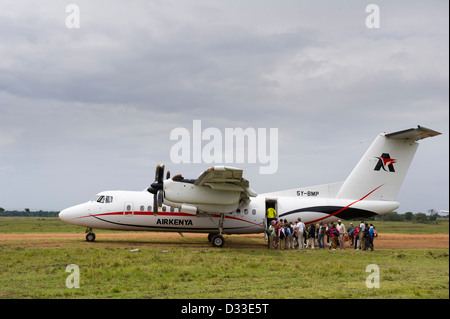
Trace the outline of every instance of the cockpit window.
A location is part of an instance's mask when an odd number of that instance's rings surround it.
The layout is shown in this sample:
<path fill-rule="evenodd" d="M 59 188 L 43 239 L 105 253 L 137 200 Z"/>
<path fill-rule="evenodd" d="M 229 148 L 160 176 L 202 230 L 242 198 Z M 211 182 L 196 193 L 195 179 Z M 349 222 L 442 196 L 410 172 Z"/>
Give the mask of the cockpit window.
<path fill-rule="evenodd" d="M 112 203 L 113 201 L 113 196 L 98 195 L 95 201 L 99 203 Z"/>

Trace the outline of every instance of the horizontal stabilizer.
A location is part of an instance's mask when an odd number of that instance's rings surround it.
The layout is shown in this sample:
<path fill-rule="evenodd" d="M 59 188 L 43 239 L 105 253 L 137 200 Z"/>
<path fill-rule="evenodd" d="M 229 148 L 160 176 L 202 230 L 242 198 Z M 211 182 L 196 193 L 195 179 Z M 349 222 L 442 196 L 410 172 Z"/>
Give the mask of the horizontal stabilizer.
<path fill-rule="evenodd" d="M 438 132 L 421 126 L 417 126 L 419 127 L 392 133 L 391 133 L 384 135 L 388 138 L 398 139 L 402 139 L 412 141 L 417 141 L 426 138 L 431 137 L 442 134 Z"/>

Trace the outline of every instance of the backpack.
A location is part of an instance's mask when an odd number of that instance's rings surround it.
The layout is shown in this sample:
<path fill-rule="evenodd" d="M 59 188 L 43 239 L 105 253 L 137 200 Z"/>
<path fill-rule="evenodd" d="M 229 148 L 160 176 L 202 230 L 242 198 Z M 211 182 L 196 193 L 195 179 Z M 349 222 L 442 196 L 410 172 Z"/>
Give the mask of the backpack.
<path fill-rule="evenodd" d="M 290 227 L 286 226 L 285 229 L 286 236 L 291 236 L 291 234 Z"/>
<path fill-rule="evenodd" d="M 374 227 L 373 230 L 373 237 L 378 237 L 378 234 L 376 230 L 375 229 Z"/>
<path fill-rule="evenodd" d="M 279 230 L 279 237 L 280 239 L 284 239 L 285 235 L 284 229 L 282 226 Z"/>

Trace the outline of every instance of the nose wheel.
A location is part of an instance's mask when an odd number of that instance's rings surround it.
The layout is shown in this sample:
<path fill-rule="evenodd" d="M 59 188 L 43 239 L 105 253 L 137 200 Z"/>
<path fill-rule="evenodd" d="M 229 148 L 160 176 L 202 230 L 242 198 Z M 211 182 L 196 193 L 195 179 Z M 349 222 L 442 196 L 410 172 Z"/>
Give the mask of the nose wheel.
<path fill-rule="evenodd" d="M 86 241 L 89 242 L 94 242 L 95 240 L 95 233 L 93 233 L 91 228 L 87 228 L 89 229 L 86 229 Z"/>

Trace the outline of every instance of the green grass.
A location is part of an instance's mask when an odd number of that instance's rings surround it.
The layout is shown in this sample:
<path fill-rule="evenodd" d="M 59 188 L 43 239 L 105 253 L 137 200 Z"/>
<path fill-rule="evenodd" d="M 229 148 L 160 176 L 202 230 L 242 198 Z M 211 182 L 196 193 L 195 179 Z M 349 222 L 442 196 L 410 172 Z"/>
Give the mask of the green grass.
<path fill-rule="evenodd" d="M 57 217 L 0 217 L 0 233 L 84 233 L 85 228 L 65 223 Z M 96 232 L 103 232 L 100 230 L 96 230 Z M 112 231 L 106 231 L 109 232 L 114 232 Z"/>
<path fill-rule="evenodd" d="M 147 248 L 135 253 L 123 248 L 101 248 L 91 246 L 83 248 L 0 247 L 0 298 L 189 298 L 266 298 L 270 296 L 279 298 L 449 298 L 449 268 L 448 249 L 423 250 L 343 251 L 293 251 L 210 249 L 203 251 L 185 248 L 170 248 L 166 250 Z M 64 272 L 68 264 L 77 264 L 80 270 L 80 288 L 67 288 L 65 282 L 70 273 Z M 371 274 L 365 271 L 368 264 L 376 264 L 380 269 L 380 288 L 366 288 L 366 278 Z"/>
<path fill-rule="evenodd" d="M 292 298 L 296 299 L 349 298 L 416 299 L 449 298 L 449 249 L 405 249 L 365 251 L 345 250 L 283 251 L 248 248 L 262 245 L 259 239 L 236 236 L 226 237 L 227 243 L 237 248 L 207 249 L 206 237 L 149 239 L 145 241 L 121 239 L 108 240 L 99 236 L 96 243 L 84 242 L 83 228 L 66 224 L 56 218 L 25 218 L 1 217 L 0 222 L 0 233 L 79 233 L 81 238 L 30 240 L 18 239 L 0 241 L 0 299 L 33 298 L 150 298 L 155 299 L 178 298 L 184 299 L 217 298 L 245 299 L 250 298 Z M 380 233 L 448 233 L 448 220 L 437 225 L 402 222 L 374 222 Z M 68 264 L 77 264 L 80 270 L 80 288 L 66 288 L 66 279 L 70 274 L 65 271 Z M 380 288 L 366 288 L 366 278 L 371 274 L 365 271 L 368 264 L 377 264 L 380 270 Z M 130 252 L 130 248 L 139 248 L 140 252 Z"/>

